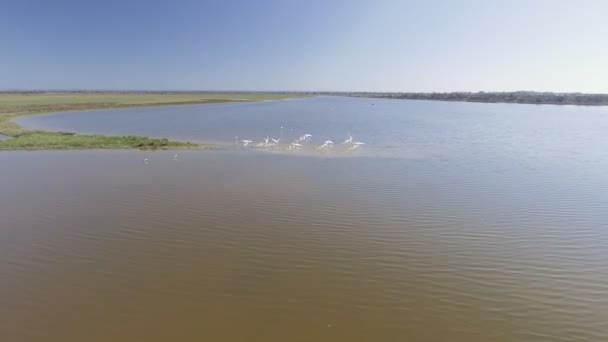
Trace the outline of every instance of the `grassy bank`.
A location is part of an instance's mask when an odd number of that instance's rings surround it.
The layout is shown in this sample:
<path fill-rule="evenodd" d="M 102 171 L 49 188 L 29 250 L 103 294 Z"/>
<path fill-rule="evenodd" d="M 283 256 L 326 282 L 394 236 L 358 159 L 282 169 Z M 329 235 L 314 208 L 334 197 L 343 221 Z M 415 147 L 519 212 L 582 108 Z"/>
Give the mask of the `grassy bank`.
<path fill-rule="evenodd" d="M 144 150 L 169 149 L 183 149 L 210 148 L 210 146 L 202 146 L 187 142 L 182 142 L 170 141 L 166 139 L 156 139 L 144 137 L 132 136 L 113 136 L 91 135 L 84 135 L 69 133 L 60 133 L 37 131 L 31 131 L 22 133 L 11 139 L 0 141 L 0 150 L 45 150 L 68 149 L 140 149 Z"/>
<path fill-rule="evenodd" d="M 11 121 L 17 116 L 30 115 L 52 112 L 77 111 L 101 109 L 139 107 L 152 106 L 217 103 L 236 101 L 252 101 L 285 99 L 294 95 L 266 93 L 39 93 L 27 94 L 0 94 L 0 134 L 13 138 L 0 142 L 0 150 L 68 149 L 123 149 L 127 148 L 154 149 L 209 148 L 186 142 L 177 142 L 164 139 L 156 139 L 144 137 L 120 136 L 83 135 L 70 133 L 58 133 L 35 131 L 28 131 Z"/>

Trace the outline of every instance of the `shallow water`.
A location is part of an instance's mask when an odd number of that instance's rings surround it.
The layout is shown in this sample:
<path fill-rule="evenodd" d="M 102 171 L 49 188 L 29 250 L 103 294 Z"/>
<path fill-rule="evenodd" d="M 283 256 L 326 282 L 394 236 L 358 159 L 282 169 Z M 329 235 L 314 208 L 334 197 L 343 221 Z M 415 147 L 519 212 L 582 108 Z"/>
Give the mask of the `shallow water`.
<path fill-rule="evenodd" d="M 0 336 L 9 341 L 164 341 L 168 340 L 351 341 L 600 341 L 608 338 L 608 159 L 605 151 L 608 135 L 600 134 L 608 122 L 604 108 L 433 103 L 379 100 L 317 98 L 306 100 L 249 104 L 259 109 L 300 105 L 300 116 L 287 113 L 283 125 L 316 135 L 339 136 L 343 128 L 368 144 L 350 158 L 300 151 L 276 154 L 253 151 L 198 151 L 172 152 L 105 151 L 0 153 Z M 296 122 L 314 107 L 331 105 L 348 110 L 340 116 L 347 117 L 360 105 L 364 113 L 322 134 L 321 126 Z M 187 137 L 200 111 L 213 114 L 211 107 L 180 107 L 164 136 Z M 263 135 L 239 121 L 254 112 L 232 118 L 225 132 L 201 127 L 217 135 L 200 139 L 231 143 L 231 134 Z M 66 118 L 78 119 L 76 114 L 59 114 L 60 119 L 41 115 L 40 127 L 70 130 Z M 116 124 L 128 113 L 159 118 L 167 113 L 156 109 L 129 111 L 107 117 Z M 119 134 L 143 132 L 154 136 L 154 126 L 147 123 L 121 128 Z M 229 112 L 248 105 L 213 105 Z M 364 104 L 382 109 L 377 120 Z M 385 135 L 380 137 L 364 130 L 365 126 Z M 106 133 L 102 125 L 90 131 Z"/>
<path fill-rule="evenodd" d="M 142 135 L 213 143 L 233 147 L 236 140 L 252 140 L 251 146 L 261 143 L 267 137 L 280 139 L 283 151 L 293 141 L 304 134 L 312 134 L 311 141 L 303 143 L 303 150 L 287 152 L 340 156 L 359 155 L 401 157 L 457 157 L 463 160 L 475 156 L 491 159 L 513 158 L 518 160 L 539 158 L 560 161 L 581 157 L 605 158 L 608 154 L 605 148 L 608 111 L 606 107 L 547 106 L 394 100 L 330 97 L 261 102 L 109 110 L 20 117 L 16 121 L 27 128 L 120 135 Z M 341 144 L 351 134 L 354 140 L 367 143 L 358 150 L 346 152 L 350 146 Z M 327 140 L 332 140 L 335 146 L 332 151 L 316 149 Z"/>

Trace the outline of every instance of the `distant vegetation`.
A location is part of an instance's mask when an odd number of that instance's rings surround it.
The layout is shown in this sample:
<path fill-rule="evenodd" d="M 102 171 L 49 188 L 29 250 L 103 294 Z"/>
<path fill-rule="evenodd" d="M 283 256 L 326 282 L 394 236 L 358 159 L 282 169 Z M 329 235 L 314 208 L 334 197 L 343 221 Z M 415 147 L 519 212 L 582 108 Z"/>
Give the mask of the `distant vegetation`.
<path fill-rule="evenodd" d="M 485 102 L 494 103 L 510 103 L 533 104 L 581 105 L 608 105 L 608 94 L 561 93 L 522 91 L 515 92 L 462 92 L 440 93 L 367 93 L 365 92 L 351 93 L 346 94 L 351 96 L 381 98 L 447 101 Z"/>
<path fill-rule="evenodd" d="M 96 135 L 84 135 L 69 133 L 59 133 L 35 131 L 27 131 L 11 120 L 18 116 L 52 112 L 75 111 L 99 109 L 192 104 L 204 104 L 237 101 L 247 101 L 274 100 L 300 96 L 295 94 L 277 93 L 226 93 L 222 92 L 206 93 L 160 92 L 91 92 L 87 91 L 71 92 L 42 92 L 38 91 L 26 92 L 0 92 L 0 134 L 12 138 L 0 141 L 0 150 L 19 149 L 122 149 L 126 148 L 157 149 L 206 148 L 210 147 L 184 142 L 177 142 L 164 139 L 156 139 L 144 137 L 122 136 L 115 137 Z"/>

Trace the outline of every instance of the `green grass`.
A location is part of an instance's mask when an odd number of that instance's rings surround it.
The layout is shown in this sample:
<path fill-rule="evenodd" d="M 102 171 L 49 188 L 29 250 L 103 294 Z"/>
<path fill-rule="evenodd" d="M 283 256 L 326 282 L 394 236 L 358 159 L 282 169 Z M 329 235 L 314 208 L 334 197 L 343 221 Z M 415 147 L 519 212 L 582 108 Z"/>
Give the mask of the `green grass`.
<path fill-rule="evenodd" d="M 169 149 L 179 149 L 210 148 L 210 146 L 193 144 L 188 142 L 182 142 L 170 141 L 166 139 L 158 139 L 134 136 L 114 136 L 92 135 L 84 135 L 69 133 L 57 133 L 38 131 L 28 131 L 30 132 L 21 133 L 11 139 L 0 141 L 0 150 L 43 150 L 66 149 L 139 149 L 146 150 Z"/>
<path fill-rule="evenodd" d="M 0 150 L 19 149 L 116 149 L 133 148 L 152 149 L 195 148 L 196 144 L 141 137 L 112 137 L 96 135 L 86 135 L 33 131 L 27 131 L 12 121 L 17 116 L 38 114 L 52 112 L 77 111 L 100 109 L 172 105 L 218 103 L 236 101 L 247 101 L 276 100 L 300 96 L 293 94 L 265 93 L 36 93 L 32 94 L 0 94 L 0 134 L 14 138 L 4 141 L 0 141 Z"/>

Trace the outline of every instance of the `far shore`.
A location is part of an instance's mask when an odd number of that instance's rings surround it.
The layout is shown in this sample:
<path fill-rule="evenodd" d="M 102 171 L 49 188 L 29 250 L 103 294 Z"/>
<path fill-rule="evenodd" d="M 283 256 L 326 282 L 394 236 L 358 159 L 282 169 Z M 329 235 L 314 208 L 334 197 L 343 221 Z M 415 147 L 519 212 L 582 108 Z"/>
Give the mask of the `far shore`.
<path fill-rule="evenodd" d="M 517 91 L 513 92 L 458 92 L 436 93 L 388 93 L 366 92 L 354 92 L 342 94 L 347 96 L 373 98 L 400 99 L 441 101 L 464 102 L 493 103 L 528 104 L 572 105 L 591 106 L 608 106 L 608 94 L 565 93 L 522 91 Z"/>
<path fill-rule="evenodd" d="M 212 149 L 212 145 L 136 136 L 111 136 L 78 134 L 71 132 L 58 132 L 36 131 L 26 130 L 11 120 L 19 116 L 60 112 L 159 106 L 204 104 L 252 101 L 277 100 L 303 96 L 298 94 L 276 93 L 155 93 L 145 92 L 141 93 L 93 92 L 33 92 L 31 93 L 0 93 L 0 135 L 8 138 L 0 141 L 0 150 L 100 149 L 142 149 L 147 150 L 166 149 Z"/>

